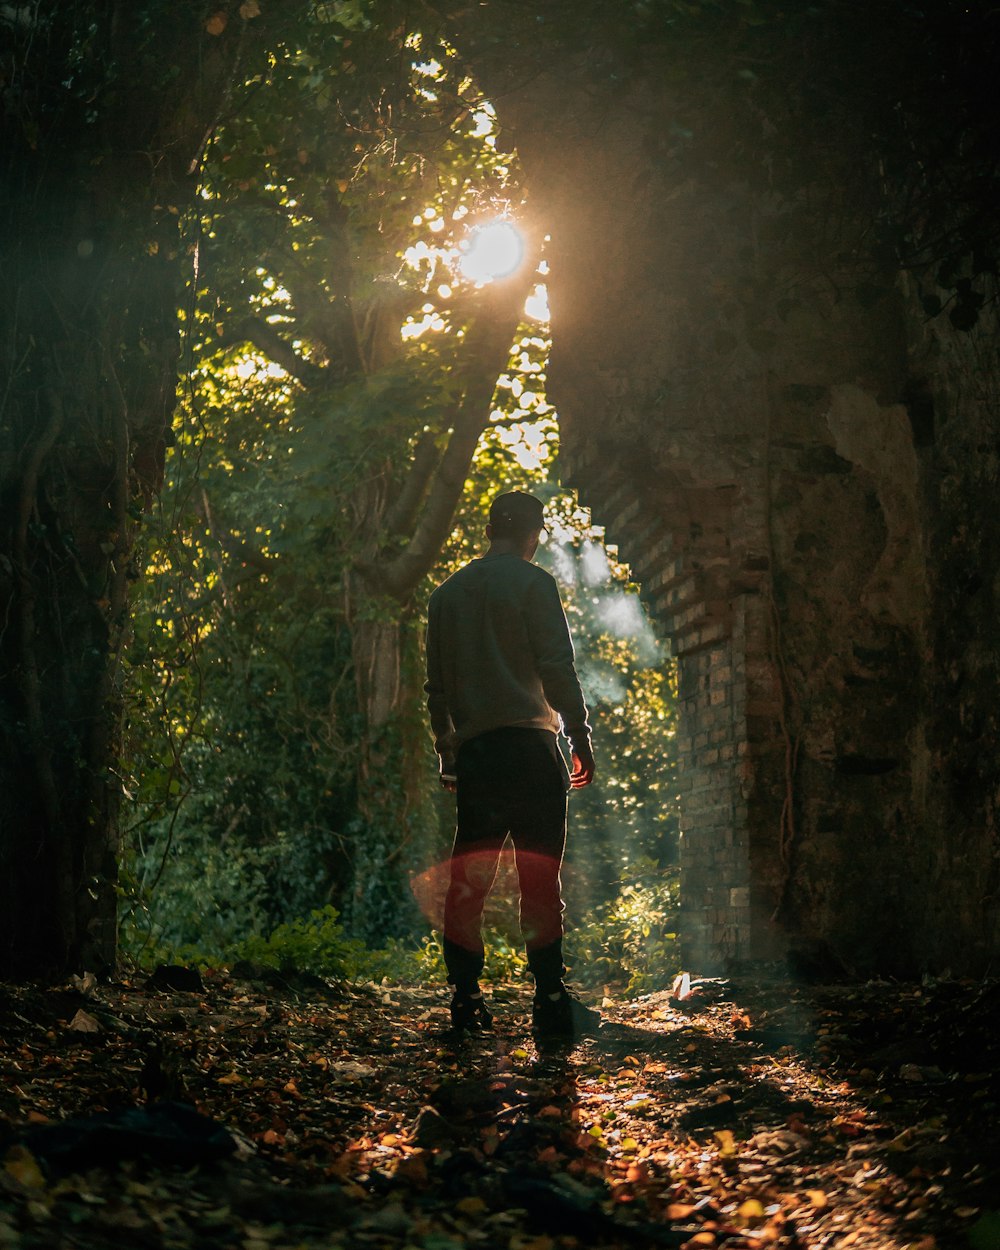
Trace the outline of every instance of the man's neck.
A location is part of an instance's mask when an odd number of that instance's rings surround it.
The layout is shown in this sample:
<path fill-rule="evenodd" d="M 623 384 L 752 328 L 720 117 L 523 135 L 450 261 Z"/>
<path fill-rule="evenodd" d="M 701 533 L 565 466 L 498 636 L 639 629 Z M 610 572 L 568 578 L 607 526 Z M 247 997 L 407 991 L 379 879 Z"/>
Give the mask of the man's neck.
<path fill-rule="evenodd" d="M 493 539 L 485 555 L 489 556 L 494 555 L 514 555 L 527 560 L 531 558 L 523 544 L 510 539 Z"/>

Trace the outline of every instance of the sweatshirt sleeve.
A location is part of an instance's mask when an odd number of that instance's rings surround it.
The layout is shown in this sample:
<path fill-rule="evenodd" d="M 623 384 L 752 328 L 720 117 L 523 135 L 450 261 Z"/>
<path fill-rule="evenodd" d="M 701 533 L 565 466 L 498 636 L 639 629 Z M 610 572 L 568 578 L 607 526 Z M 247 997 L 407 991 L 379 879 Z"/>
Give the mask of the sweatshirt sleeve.
<path fill-rule="evenodd" d="M 454 727 L 446 699 L 442 667 L 439 624 L 440 606 L 436 596 L 432 596 L 429 603 L 426 642 L 427 679 L 424 687 L 431 724 L 442 773 L 451 773 L 454 769 Z"/>
<path fill-rule="evenodd" d="M 565 735 L 574 746 L 588 744 L 591 734 L 586 704 L 575 666 L 574 650 L 568 624 L 555 581 L 550 575 L 535 581 L 527 598 L 526 619 L 534 656 L 546 699 L 562 720 Z"/>

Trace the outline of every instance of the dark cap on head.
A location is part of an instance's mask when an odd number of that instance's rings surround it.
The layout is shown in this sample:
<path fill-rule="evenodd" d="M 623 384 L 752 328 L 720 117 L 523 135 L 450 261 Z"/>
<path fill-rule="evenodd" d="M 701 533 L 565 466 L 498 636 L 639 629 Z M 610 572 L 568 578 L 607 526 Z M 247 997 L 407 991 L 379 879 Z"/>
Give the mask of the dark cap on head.
<path fill-rule="evenodd" d="M 519 491 L 513 491 L 496 496 L 490 507 L 489 520 L 496 538 L 510 537 L 521 538 L 546 528 L 542 502 L 532 495 Z"/>

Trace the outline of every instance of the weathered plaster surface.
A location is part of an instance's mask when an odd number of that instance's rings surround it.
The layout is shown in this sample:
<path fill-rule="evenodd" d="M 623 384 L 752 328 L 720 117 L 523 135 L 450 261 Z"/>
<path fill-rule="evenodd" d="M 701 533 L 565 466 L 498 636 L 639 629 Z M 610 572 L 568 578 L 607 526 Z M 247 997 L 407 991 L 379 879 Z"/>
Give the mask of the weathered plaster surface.
<path fill-rule="evenodd" d="M 912 629 L 917 636 L 925 629 L 928 604 L 926 555 L 920 504 L 920 472 L 908 411 L 903 403 L 885 406 L 856 386 L 849 384 L 832 387 L 826 422 L 837 454 L 872 477 L 887 532 L 883 552 L 862 594 L 862 602 L 875 617 L 882 615 Z"/>

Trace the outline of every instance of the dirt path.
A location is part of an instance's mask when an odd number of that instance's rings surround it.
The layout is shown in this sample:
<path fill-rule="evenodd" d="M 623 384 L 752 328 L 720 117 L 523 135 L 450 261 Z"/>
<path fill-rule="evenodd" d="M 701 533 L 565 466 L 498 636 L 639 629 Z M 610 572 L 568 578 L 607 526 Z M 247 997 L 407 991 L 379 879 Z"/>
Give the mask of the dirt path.
<path fill-rule="evenodd" d="M 1000 986 L 951 983 L 923 987 L 876 984 L 801 989 L 785 983 L 704 983 L 683 1005 L 664 992 L 633 1003 L 607 1004 L 601 1034 L 575 1046 L 538 1051 L 526 1026 L 531 1001 L 519 986 L 494 991 L 495 1034 L 456 1042 L 445 1031 L 447 998 L 441 989 L 334 989 L 313 981 L 239 981 L 219 973 L 193 993 L 120 986 L 54 990 L 0 986 L 0 1156 L 0 1248 L 237 1247 L 241 1250 L 314 1250 L 366 1246 L 408 1250 L 549 1250 L 587 1246 L 1000 1248 L 1000 1050 L 994 1022 L 1000 1015 Z"/>

